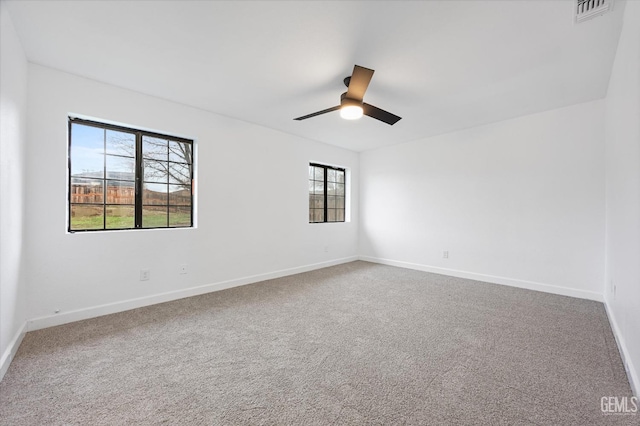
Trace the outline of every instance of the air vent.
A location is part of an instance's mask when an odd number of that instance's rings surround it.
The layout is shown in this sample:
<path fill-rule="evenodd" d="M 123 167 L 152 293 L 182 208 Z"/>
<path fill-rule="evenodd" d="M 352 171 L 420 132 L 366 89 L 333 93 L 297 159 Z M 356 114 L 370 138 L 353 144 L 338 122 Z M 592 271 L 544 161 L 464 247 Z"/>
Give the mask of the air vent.
<path fill-rule="evenodd" d="M 575 22 L 578 23 L 601 15 L 611 10 L 613 6 L 613 0 L 576 0 L 576 5 Z"/>

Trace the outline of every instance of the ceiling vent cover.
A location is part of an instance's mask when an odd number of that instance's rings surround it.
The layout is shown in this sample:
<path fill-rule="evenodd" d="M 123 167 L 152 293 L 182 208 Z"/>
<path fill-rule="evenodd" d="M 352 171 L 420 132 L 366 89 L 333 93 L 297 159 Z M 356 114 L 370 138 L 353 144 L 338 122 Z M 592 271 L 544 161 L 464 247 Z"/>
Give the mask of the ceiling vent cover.
<path fill-rule="evenodd" d="M 577 5 L 576 9 L 575 18 L 575 22 L 578 23 L 601 15 L 611 10 L 613 5 L 613 0 L 576 0 Z"/>

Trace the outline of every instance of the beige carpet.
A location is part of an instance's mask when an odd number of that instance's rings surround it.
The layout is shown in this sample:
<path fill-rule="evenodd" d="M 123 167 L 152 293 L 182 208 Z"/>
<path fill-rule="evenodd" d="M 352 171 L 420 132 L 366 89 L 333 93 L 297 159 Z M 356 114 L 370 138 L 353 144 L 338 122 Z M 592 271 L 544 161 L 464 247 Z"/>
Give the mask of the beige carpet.
<path fill-rule="evenodd" d="M 589 301 L 362 262 L 348 264 L 29 333 L 0 386 L 0 424 L 5 425 L 109 425 L 140 424 L 251 425 L 412 424 L 545 425 L 640 424 L 640 416 L 602 415 L 599 399 L 604 396 L 632 396 L 602 303 Z"/>

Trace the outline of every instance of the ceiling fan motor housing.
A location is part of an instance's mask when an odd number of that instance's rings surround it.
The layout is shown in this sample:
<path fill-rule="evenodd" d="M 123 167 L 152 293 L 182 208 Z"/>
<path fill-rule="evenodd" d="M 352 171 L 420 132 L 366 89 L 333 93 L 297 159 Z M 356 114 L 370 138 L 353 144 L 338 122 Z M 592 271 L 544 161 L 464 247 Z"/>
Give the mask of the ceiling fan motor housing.
<path fill-rule="evenodd" d="M 341 107 L 353 106 L 357 106 L 362 107 L 364 102 L 353 99 L 346 97 L 347 93 L 345 91 L 341 96 L 341 101 L 340 103 Z"/>

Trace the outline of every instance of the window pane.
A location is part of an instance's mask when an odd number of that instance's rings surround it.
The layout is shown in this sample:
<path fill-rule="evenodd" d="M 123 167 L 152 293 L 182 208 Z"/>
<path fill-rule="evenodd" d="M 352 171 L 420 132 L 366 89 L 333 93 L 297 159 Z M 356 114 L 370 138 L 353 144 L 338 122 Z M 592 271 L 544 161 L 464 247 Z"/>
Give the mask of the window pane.
<path fill-rule="evenodd" d="M 324 206 L 324 197 L 321 195 L 316 195 L 310 194 L 309 197 L 309 207 L 312 208 L 318 208 L 322 209 Z"/>
<path fill-rule="evenodd" d="M 168 163 L 150 160 L 144 160 L 144 181 L 164 183 L 168 183 Z"/>
<path fill-rule="evenodd" d="M 336 185 L 338 184 L 331 182 L 327 182 L 327 194 L 330 195 L 335 195 L 336 193 Z"/>
<path fill-rule="evenodd" d="M 327 207 L 330 208 L 335 208 L 336 206 L 336 197 L 334 196 L 328 196 L 327 199 Z"/>
<path fill-rule="evenodd" d="M 169 226 L 177 227 L 178 226 L 191 226 L 191 207 L 170 207 L 169 212 Z"/>
<path fill-rule="evenodd" d="M 106 205 L 106 229 L 113 229 L 134 228 L 135 224 L 135 217 L 134 206 L 128 206 Z"/>
<path fill-rule="evenodd" d="M 324 180 L 324 169 L 321 167 L 315 167 L 315 180 L 325 181 Z"/>
<path fill-rule="evenodd" d="M 189 165 L 173 163 L 169 163 L 169 183 L 173 183 L 187 185 L 191 185 L 191 174 Z"/>
<path fill-rule="evenodd" d="M 143 141 L 142 146 L 143 158 L 147 158 L 166 161 L 168 158 L 168 141 L 163 139 L 156 138 L 148 136 L 143 136 L 142 141 Z"/>
<path fill-rule="evenodd" d="M 314 176 L 314 168 L 313 166 L 309 166 L 309 179 L 312 180 L 313 180 Z"/>
<path fill-rule="evenodd" d="M 323 194 L 324 192 L 324 183 L 322 182 L 314 181 L 314 193 L 317 194 Z"/>
<path fill-rule="evenodd" d="M 126 181 L 120 181 L 106 180 L 107 194 L 107 204 L 135 204 L 135 183 Z"/>
<path fill-rule="evenodd" d="M 104 164 L 104 129 L 73 123 L 71 129 L 71 133 L 72 139 L 70 149 L 71 171 L 72 176 L 92 177 L 103 178 Z"/>
<path fill-rule="evenodd" d="M 113 154 L 131 157 L 135 157 L 136 153 L 135 144 L 135 134 L 111 130 L 106 130 L 106 152 L 109 154 Z"/>
<path fill-rule="evenodd" d="M 191 187 L 186 187 L 183 185 L 169 185 L 169 204 L 174 205 L 191 206 Z"/>
<path fill-rule="evenodd" d="M 169 161 L 192 164 L 192 153 L 191 144 L 187 143 L 177 142 L 173 141 L 169 141 Z"/>
<path fill-rule="evenodd" d="M 309 194 L 314 193 L 314 189 L 315 185 L 313 180 L 310 180 L 309 183 Z"/>
<path fill-rule="evenodd" d="M 330 222 L 334 222 L 336 219 L 336 213 L 335 209 L 327 209 L 327 221 Z"/>
<path fill-rule="evenodd" d="M 345 172 L 343 171 L 336 171 L 336 181 L 340 183 L 344 183 L 345 181 Z"/>
<path fill-rule="evenodd" d="M 344 196 L 345 194 L 345 185 L 343 184 L 336 184 L 336 194 L 340 196 Z"/>
<path fill-rule="evenodd" d="M 143 211 L 142 226 L 143 228 L 164 227 L 168 227 L 168 216 L 167 207 L 163 206 L 162 207 L 150 206 L 143 206 Z"/>
<path fill-rule="evenodd" d="M 338 210 L 336 210 L 336 220 L 342 222 L 346 221 L 345 220 L 344 214 L 344 210 L 340 209 Z"/>
<path fill-rule="evenodd" d="M 106 157 L 106 179 L 114 179 L 131 181 L 135 181 L 135 159 L 130 157 L 123 157 L 108 155 Z"/>
<path fill-rule="evenodd" d="M 340 196 L 336 197 L 336 207 L 339 208 L 344 209 L 345 205 L 345 198 L 343 197 L 338 197 Z"/>
<path fill-rule="evenodd" d="M 168 185 L 163 184 L 143 183 L 143 205 L 168 205 Z"/>
<path fill-rule="evenodd" d="M 330 169 L 328 169 L 327 172 L 327 181 L 330 182 L 335 182 L 336 180 L 336 170 Z"/>
<path fill-rule="evenodd" d="M 71 203 L 103 203 L 103 180 L 99 179 L 93 179 L 71 178 Z"/>
<path fill-rule="evenodd" d="M 313 210 L 314 214 L 314 222 L 324 222 L 324 210 L 322 209 L 315 209 Z"/>
<path fill-rule="evenodd" d="M 70 229 L 75 230 L 104 229 L 103 205 L 94 206 L 94 205 L 71 205 Z"/>

